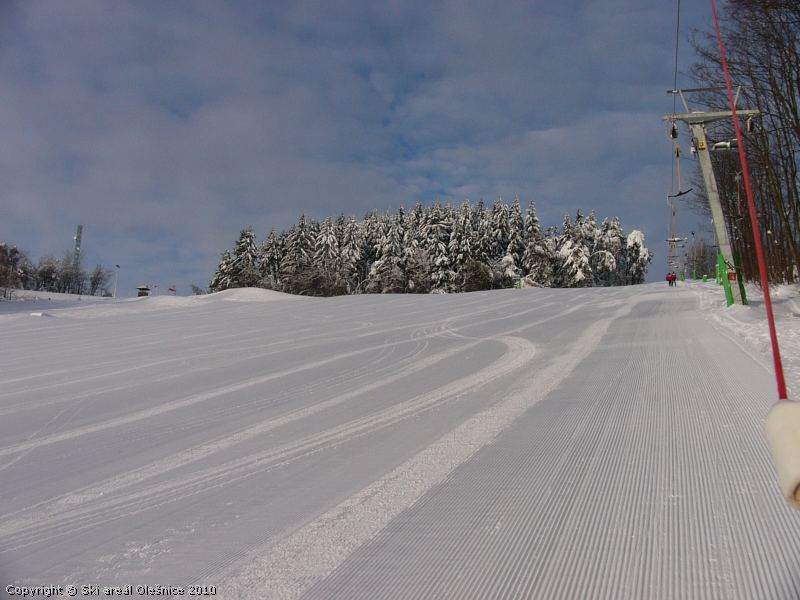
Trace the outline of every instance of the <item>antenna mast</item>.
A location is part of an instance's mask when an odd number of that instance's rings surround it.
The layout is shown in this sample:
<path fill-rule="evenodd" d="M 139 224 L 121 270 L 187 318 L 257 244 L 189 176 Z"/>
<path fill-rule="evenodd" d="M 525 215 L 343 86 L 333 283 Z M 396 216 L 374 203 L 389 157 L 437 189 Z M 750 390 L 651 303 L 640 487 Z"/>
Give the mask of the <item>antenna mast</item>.
<path fill-rule="evenodd" d="M 77 288 L 81 287 L 79 280 L 80 276 L 80 256 L 82 232 L 82 224 L 78 224 L 76 235 L 74 238 L 75 241 L 72 268 L 72 286 L 71 293 L 77 293 L 81 291 Z"/>
<path fill-rule="evenodd" d="M 82 224 L 78 224 L 76 235 L 74 239 L 75 241 L 73 263 L 76 269 L 79 263 L 81 246 L 82 230 Z"/>

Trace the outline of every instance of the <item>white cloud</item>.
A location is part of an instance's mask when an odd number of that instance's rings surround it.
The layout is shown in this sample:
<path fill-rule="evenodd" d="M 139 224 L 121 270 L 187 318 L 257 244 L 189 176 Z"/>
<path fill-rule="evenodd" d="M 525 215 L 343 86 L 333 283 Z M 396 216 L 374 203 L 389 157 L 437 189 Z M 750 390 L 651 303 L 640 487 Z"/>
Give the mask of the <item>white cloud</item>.
<path fill-rule="evenodd" d="M 544 217 L 559 220 L 562 212 L 596 207 L 600 215 L 620 214 L 626 227 L 654 231 L 662 226 L 663 214 L 645 211 L 642 196 L 651 194 L 657 206 L 669 183 L 669 155 L 659 118 L 668 101 L 662 91 L 671 85 L 673 16 L 655 1 L 619 0 L 611 11 L 594 3 L 425 3 L 401 2 L 252 4 L 104 2 L 86 0 L 73 2 L 23 2 L 5 9 L 0 38 L 0 178 L 4 182 L 0 236 L 39 256 L 68 248 L 76 223 L 85 224 L 85 245 L 91 261 L 125 263 L 132 279 L 166 283 L 204 283 L 240 228 L 252 225 L 264 236 L 270 226 L 285 227 L 302 211 L 312 215 L 361 213 L 441 197 L 454 200 L 519 196 L 538 200 Z"/>

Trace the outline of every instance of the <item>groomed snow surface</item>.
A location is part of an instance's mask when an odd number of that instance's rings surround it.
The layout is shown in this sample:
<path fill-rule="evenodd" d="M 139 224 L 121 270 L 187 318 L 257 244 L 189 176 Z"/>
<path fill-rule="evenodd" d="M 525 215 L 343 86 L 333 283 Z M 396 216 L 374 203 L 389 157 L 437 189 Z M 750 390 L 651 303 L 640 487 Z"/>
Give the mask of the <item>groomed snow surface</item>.
<path fill-rule="evenodd" d="M 600 598 L 609 599 L 800 598 L 800 514 L 783 503 L 763 433 L 763 421 L 776 396 L 762 303 L 752 288 L 753 306 L 725 309 L 721 288 L 710 284 L 659 285 L 580 290 L 524 289 L 453 295 L 304 298 L 251 289 L 187 298 L 118 299 L 30 298 L 0 304 L 0 583 L 5 586 L 131 585 L 139 585 L 215 585 L 217 598 Z M 800 304 L 797 288 L 783 287 L 774 296 L 791 395 L 800 392 Z"/>

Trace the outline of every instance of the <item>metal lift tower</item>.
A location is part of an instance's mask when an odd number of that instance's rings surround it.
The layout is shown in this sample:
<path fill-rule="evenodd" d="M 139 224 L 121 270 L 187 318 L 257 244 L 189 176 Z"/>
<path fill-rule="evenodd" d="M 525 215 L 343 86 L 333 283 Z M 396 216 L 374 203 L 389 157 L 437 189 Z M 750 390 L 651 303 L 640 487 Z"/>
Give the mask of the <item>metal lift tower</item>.
<path fill-rule="evenodd" d="M 690 127 L 694 140 L 694 146 L 699 160 L 712 215 L 719 249 L 730 271 L 735 269 L 735 263 L 720 202 L 718 190 L 710 158 L 708 142 L 706 135 L 706 124 L 733 117 L 731 111 L 712 112 L 690 111 L 683 93 L 704 92 L 726 90 L 726 87 L 696 88 L 668 90 L 667 94 L 678 94 L 687 113 L 668 115 L 664 117 L 664 121 L 683 121 Z M 743 305 L 743 299 L 738 285 L 730 285 L 734 303 Z M 760 114 L 758 110 L 745 109 L 736 111 L 739 116 L 750 117 Z M 727 145 L 724 149 L 730 149 L 732 144 L 726 141 Z M 738 100 L 741 86 L 735 95 Z M 721 144 L 719 150 L 723 148 Z"/>

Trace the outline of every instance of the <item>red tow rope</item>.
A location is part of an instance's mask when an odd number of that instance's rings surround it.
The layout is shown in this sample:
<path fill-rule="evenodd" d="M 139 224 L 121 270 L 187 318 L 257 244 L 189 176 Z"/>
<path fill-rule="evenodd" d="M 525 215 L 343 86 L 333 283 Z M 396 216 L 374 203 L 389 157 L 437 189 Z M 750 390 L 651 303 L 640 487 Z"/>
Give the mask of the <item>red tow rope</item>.
<path fill-rule="evenodd" d="M 766 311 L 770 334 L 779 399 L 786 400 L 787 394 L 775 325 L 770 294 L 768 285 L 767 272 L 760 233 L 760 229 L 755 207 L 743 141 L 735 106 L 733 90 L 728 68 L 716 7 L 714 0 L 710 0 L 720 52 L 721 60 L 727 87 L 733 122 L 738 144 L 738 151 L 740 159 L 754 238 Z"/>

